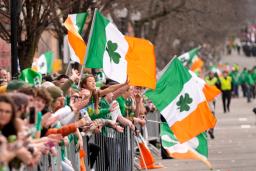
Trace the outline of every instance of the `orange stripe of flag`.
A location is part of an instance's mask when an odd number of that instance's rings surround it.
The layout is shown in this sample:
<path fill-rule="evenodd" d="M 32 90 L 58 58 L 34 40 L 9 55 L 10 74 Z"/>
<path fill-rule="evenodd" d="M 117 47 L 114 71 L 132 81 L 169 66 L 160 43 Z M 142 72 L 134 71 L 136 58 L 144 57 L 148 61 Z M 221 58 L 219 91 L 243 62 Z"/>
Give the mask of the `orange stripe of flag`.
<path fill-rule="evenodd" d="M 77 57 L 79 58 L 80 62 L 80 64 L 84 64 L 85 55 L 86 51 L 86 47 L 85 43 L 83 39 L 80 35 L 76 30 L 71 19 L 69 17 L 65 20 L 64 25 L 68 31 L 68 40 Z"/>
<path fill-rule="evenodd" d="M 133 37 L 125 36 L 125 38 L 129 44 L 129 48 L 128 52 L 126 56 L 127 63 L 127 72 L 129 80 L 130 85 L 146 87 L 148 88 L 155 89 L 156 85 L 156 62 L 154 50 L 154 46 L 150 41 L 143 39 Z"/>
<path fill-rule="evenodd" d="M 197 106 L 196 110 L 189 114 L 187 117 L 180 121 L 177 121 L 175 124 L 171 126 L 171 130 L 173 131 L 176 137 L 179 141 L 181 143 L 183 143 L 191 139 L 201 133 L 209 129 L 214 127 L 216 123 L 216 119 L 209 109 L 208 104 L 206 101 L 204 101 Z"/>

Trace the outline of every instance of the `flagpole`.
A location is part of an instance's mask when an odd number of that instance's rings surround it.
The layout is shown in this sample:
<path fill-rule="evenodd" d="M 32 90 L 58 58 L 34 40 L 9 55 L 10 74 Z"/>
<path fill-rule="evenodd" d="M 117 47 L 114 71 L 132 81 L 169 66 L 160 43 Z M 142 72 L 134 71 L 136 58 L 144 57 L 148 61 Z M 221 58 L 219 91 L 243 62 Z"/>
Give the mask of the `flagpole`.
<path fill-rule="evenodd" d="M 71 60 L 68 64 L 68 66 L 65 73 L 67 75 L 72 62 Z"/>
<path fill-rule="evenodd" d="M 88 43 L 87 45 L 85 57 L 84 62 L 82 65 L 82 67 L 80 73 L 80 78 L 78 83 L 78 87 L 80 87 L 80 84 L 83 74 L 84 65 L 86 64 L 88 53 L 88 49 L 90 46 L 91 39 L 94 26 L 95 22 L 95 18 L 97 10 L 97 8 L 95 8 L 93 18 L 91 27 L 88 39 Z"/>
<path fill-rule="evenodd" d="M 168 68 L 169 66 L 172 62 L 177 56 L 175 55 L 168 63 L 164 68 L 160 71 L 158 81 L 160 79 L 163 74 Z"/>

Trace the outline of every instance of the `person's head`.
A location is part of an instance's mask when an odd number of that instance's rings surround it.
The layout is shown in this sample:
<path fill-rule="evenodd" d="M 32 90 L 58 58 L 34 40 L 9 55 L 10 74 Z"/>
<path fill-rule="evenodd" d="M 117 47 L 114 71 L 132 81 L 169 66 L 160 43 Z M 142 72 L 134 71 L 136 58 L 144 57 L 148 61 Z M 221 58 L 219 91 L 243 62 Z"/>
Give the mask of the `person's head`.
<path fill-rule="evenodd" d="M 4 69 L 0 69 L 0 78 L 6 81 L 6 82 L 10 81 L 10 73 L 8 72 Z"/>
<path fill-rule="evenodd" d="M 85 88 L 89 90 L 89 91 L 93 91 L 96 90 L 96 82 L 94 76 L 90 74 L 89 74 L 85 76 L 86 77 L 82 79 L 81 84 L 81 88 Z"/>
<path fill-rule="evenodd" d="M 52 96 L 51 97 L 53 100 L 51 104 L 51 107 L 53 111 L 55 111 L 63 107 L 64 107 L 65 102 L 65 98 L 63 94 L 63 92 L 59 87 L 55 86 L 51 86 L 47 88 L 48 93 Z"/>
<path fill-rule="evenodd" d="M 69 78 L 67 75 L 63 74 L 62 74 L 58 76 L 57 77 L 55 80 L 56 81 L 61 85 L 65 83 Z"/>
<path fill-rule="evenodd" d="M 11 99 L 12 99 L 15 105 L 16 113 L 16 117 L 18 118 L 25 119 L 26 115 L 27 112 L 28 114 L 28 109 L 29 97 L 26 95 L 22 93 L 17 92 L 15 93 L 11 93 L 9 94 Z"/>
<path fill-rule="evenodd" d="M 89 98 L 91 94 L 91 92 L 90 91 L 86 89 L 82 89 L 79 93 L 82 98 L 85 99 Z"/>
<path fill-rule="evenodd" d="M 36 89 L 35 102 L 34 100 L 35 104 L 35 108 L 36 107 L 38 111 L 42 111 L 44 108 L 49 106 L 52 100 L 52 98 L 48 91 L 44 88 L 38 88 Z"/>
<path fill-rule="evenodd" d="M 70 96 L 70 99 L 71 103 L 74 103 L 80 100 L 81 100 L 82 97 L 81 96 L 79 93 L 76 92 L 74 93 Z"/>
<path fill-rule="evenodd" d="M 20 80 L 10 80 L 12 81 L 8 82 L 7 87 L 7 92 L 19 91 L 19 89 L 24 89 L 22 88 L 30 87 L 30 85 L 24 81 Z"/>
<path fill-rule="evenodd" d="M 34 99 L 36 95 L 36 91 L 35 88 L 31 87 L 25 87 L 20 89 L 19 88 L 18 92 L 25 94 L 28 96 L 29 102 L 28 107 L 34 107 L 35 103 L 34 104 Z"/>
<path fill-rule="evenodd" d="M 7 137 L 10 135 L 16 135 L 15 120 L 15 106 L 13 102 L 9 96 L 5 94 L 2 95 L 0 95 L 0 129 L 3 135 Z"/>
<path fill-rule="evenodd" d="M 210 71 L 209 73 L 209 77 L 212 78 L 214 77 L 214 72 Z"/>
<path fill-rule="evenodd" d="M 229 73 L 227 73 L 229 72 L 225 70 L 223 73 L 223 77 L 227 77 Z"/>
<path fill-rule="evenodd" d="M 44 75 L 43 78 L 43 80 L 49 82 L 47 81 L 52 82 L 54 80 L 52 75 Z"/>

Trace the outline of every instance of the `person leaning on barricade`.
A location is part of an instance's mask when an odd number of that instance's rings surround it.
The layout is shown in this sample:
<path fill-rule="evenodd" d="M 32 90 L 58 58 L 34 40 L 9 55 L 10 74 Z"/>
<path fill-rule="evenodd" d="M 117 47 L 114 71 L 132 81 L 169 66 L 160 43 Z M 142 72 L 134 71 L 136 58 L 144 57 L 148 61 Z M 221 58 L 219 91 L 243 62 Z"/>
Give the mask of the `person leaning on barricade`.
<path fill-rule="evenodd" d="M 53 80 L 52 82 L 46 81 L 38 87 L 34 87 L 20 80 L 12 80 L 7 82 L 3 90 L 6 94 L 0 96 L 0 127 L 1 131 L 0 140 L 0 152 L 7 155 L 0 156 L 0 167 L 2 168 L 11 164 L 11 168 L 18 168 L 22 165 L 31 166 L 36 166 L 40 161 L 42 155 L 47 154 L 54 156 L 58 155 L 56 146 L 61 148 L 62 160 L 61 165 L 62 169 L 70 170 L 74 170 L 73 166 L 65 154 L 67 142 L 72 137 L 76 137 L 77 141 L 75 143 L 78 149 L 83 149 L 83 141 L 81 131 L 85 134 L 100 133 L 103 126 L 108 126 L 119 132 L 123 131 L 123 126 L 129 126 L 131 130 L 135 130 L 134 123 L 144 125 L 145 121 L 142 116 L 145 114 L 145 109 L 143 109 L 143 101 L 142 96 L 138 93 L 133 94 L 132 89 L 127 83 L 123 84 L 119 84 L 109 85 L 100 89 L 96 88 L 95 78 L 91 75 L 86 75 L 81 81 L 81 90 L 75 85 L 80 77 L 78 72 L 73 70 L 71 76 L 61 75 L 49 80 Z M 120 103 L 117 98 L 122 98 Z"/>

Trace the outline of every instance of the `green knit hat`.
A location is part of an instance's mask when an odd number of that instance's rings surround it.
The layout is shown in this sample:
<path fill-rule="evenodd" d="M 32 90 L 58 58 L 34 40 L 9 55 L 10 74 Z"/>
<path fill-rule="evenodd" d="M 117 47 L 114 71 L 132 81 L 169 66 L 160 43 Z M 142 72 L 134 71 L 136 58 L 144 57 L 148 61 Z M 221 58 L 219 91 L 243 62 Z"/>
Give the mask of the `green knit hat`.
<path fill-rule="evenodd" d="M 7 88 L 7 92 L 8 92 L 12 91 L 17 90 L 24 87 L 29 87 L 30 85 L 24 81 L 20 80 L 12 80 L 8 83 Z"/>
<path fill-rule="evenodd" d="M 53 99 L 54 102 L 58 97 L 59 97 L 63 96 L 63 92 L 59 87 L 55 86 L 49 86 L 51 87 L 47 87 L 47 90 Z"/>

